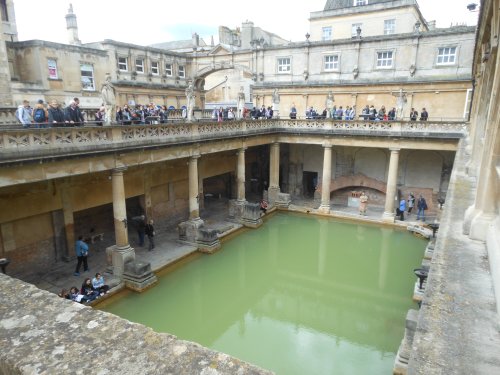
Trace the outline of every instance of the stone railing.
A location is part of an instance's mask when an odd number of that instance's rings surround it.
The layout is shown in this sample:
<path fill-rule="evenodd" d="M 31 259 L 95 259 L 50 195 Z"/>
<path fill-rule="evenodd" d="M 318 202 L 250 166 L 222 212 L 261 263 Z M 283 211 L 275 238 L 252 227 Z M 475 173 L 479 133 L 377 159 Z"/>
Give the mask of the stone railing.
<path fill-rule="evenodd" d="M 155 145 L 153 146 L 222 139 L 229 137 L 241 137 L 271 133 L 288 134 L 365 136 L 370 135 L 382 137 L 460 139 L 467 131 L 467 124 L 462 122 L 379 122 L 357 121 L 307 120 L 244 120 L 242 121 L 228 121 L 220 123 L 210 121 L 182 122 L 163 124 L 127 126 L 59 127 L 40 129 L 16 129 L 0 130 L 0 161 L 25 157 L 44 156 L 73 153 L 82 153 L 89 149 L 100 150 Z"/>

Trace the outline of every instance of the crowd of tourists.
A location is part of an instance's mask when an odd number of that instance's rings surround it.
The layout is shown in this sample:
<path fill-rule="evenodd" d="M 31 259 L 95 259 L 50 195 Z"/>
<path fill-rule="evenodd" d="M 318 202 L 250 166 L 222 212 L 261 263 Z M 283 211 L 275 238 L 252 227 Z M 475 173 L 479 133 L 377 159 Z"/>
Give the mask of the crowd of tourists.
<path fill-rule="evenodd" d="M 69 299 L 73 301 L 78 302 L 83 304 L 92 302 L 105 294 L 109 293 L 109 286 L 105 284 L 104 277 L 100 273 L 96 273 L 92 279 L 89 277 L 85 278 L 80 289 L 73 285 L 69 290 L 62 289 L 59 295 L 62 298 Z"/>
<path fill-rule="evenodd" d="M 306 119 L 310 119 L 331 118 L 335 120 L 356 120 L 356 106 L 346 106 L 344 109 L 342 105 L 338 107 L 333 106 L 331 110 L 325 109 L 320 113 L 312 106 L 306 110 L 305 115 Z M 372 121 L 392 121 L 396 120 L 398 113 L 395 107 L 393 107 L 388 111 L 383 104 L 378 111 L 373 105 L 366 105 L 359 115 L 360 119 Z M 423 107 L 419 117 L 418 111 L 412 107 L 409 115 L 410 121 L 428 121 L 429 114 L 425 107 Z M 290 118 L 295 119 L 297 113 L 295 105 L 292 105 L 290 112 Z"/>
<path fill-rule="evenodd" d="M 76 96 L 64 110 L 61 105 L 55 100 L 52 100 L 46 108 L 43 101 L 44 100 L 39 100 L 33 109 L 27 100 L 24 100 L 22 105 L 17 108 L 15 115 L 18 121 L 22 124 L 24 128 L 29 128 L 32 126 L 36 128 L 45 128 L 55 126 L 80 126 L 84 124 L 85 120 L 83 113 L 80 108 L 80 102 Z"/>
<path fill-rule="evenodd" d="M 33 109 L 26 99 L 17 109 L 15 115 L 18 121 L 26 128 L 32 127 L 41 128 L 67 126 L 82 126 L 87 122 L 102 126 L 106 120 L 106 109 L 103 105 L 95 112 L 93 120 L 86 119 L 84 114 L 80 107 L 80 100 L 76 96 L 65 109 L 54 99 L 45 107 L 43 100 L 39 100 Z M 157 105 L 150 103 L 146 105 L 138 104 L 132 107 L 127 104 L 116 107 L 115 117 L 112 122 L 125 125 L 137 125 L 162 124 L 167 122 L 170 110 L 164 105 Z M 356 120 L 356 106 L 337 107 L 333 106 L 331 110 L 325 109 L 320 113 L 311 106 L 305 112 L 305 119 L 312 119 L 331 118 L 335 120 Z M 372 121 L 395 121 L 400 115 L 394 106 L 388 111 L 383 105 L 378 110 L 372 105 L 366 105 L 358 116 L 360 119 Z M 254 119 L 272 119 L 274 115 L 273 107 L 262 105 L 260 109 L 253 107 L 250 111 L 247 107 L 242 109 L 242 117 Z M 219 107 L 212 111 L 212 120 L 219 122 L 233 120 L 237 118 L 235 109 L 231 107 Z M 410 121 L 428 121 L 429 114 L 424 106 L 420 113 L 412 107 L 409 115 Z M 297 119 L 297 110 L 295 104 L 292 104 L 289 115 L 291 119 Z M 186 108 L 182 109 L 182 118 L 187 118 Z"/>

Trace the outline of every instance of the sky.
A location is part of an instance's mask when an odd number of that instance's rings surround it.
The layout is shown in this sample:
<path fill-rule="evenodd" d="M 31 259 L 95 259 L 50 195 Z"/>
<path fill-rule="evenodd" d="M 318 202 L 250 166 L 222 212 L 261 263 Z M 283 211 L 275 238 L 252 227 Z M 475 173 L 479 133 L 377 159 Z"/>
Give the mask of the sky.
<path fill-rule="evenodd" d="M 249 2 L 230 0 L 185 0 L 178 2 L 163 0 L 142 0 L 138 1 L 122 0 L 52 0 L 46 1 L 14 0 L 19 40 L 38 39 L 63 43 L 68 43 L 65 19 L 70 1 L 77 16 L 80 40 L 84 43 L 100 41 L 107 39 L 142 45 L 178 40 L 190 39 L 193 32 L 197 32 L 209 45 L 212 34 L 217 44 L 219 26 L 226 26 L 232 29 L 241 26 L 242 22 L 251 21 L 258 27 L 274 33 L 287 40 L 302 41 L 309 30 L 309 13 L 323 10 L 326 0 L 291 1 L 287 0 L 253 0 Z M 470 13 L 465 6 L 477 0 L 417 0 L 425 20 L 437 20 L 437 27 L 448 27 L 452 24 L 463 23 L 475 25 L 478 13 Z"/>

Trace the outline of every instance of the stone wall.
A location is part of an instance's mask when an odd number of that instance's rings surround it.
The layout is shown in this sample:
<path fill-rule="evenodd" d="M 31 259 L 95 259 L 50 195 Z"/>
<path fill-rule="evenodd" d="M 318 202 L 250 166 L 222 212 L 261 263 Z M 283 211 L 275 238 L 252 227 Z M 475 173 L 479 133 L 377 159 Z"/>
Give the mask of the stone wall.
<path fill-rule="evenodd" d="M 206 375 L 223 374 L 271 374 L 271 372 L 263 370 L 228 355 L 207 349 L 195 343 L 181 340 L 172 335 L 164 333 L 157 333 L 146 327 L 68 300 L 62 299 L 53 294 L 4 275 L 0 274 L 0 338 L 2 349 L 0 353 L 0 374 L 31 374 L 40 373 L 55 374 L 74 373 L 97 374 L 202 374 Z"/>

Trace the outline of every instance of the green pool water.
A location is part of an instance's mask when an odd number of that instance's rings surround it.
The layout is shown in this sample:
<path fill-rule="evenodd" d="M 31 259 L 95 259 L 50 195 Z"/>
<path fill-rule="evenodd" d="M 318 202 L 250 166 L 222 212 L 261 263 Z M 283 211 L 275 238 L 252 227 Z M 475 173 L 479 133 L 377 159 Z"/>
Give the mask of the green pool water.
<path fill-rule="evenodd" d="M 159 332 L 169 332 L 183 339 L 197 342 L 207 347 L 224 352 L 284 375 L 302 374 L 391 374 L 396 353 L 404 333 L 404 323 L 407 310 L 415 306 L 412 302 L 413 285 L 415 281 L 413 269 L 420 266 L 426 242 L 403 231 L 308 216 L 279 213 L 270 218 L 260 229 L 247 231 L 223 243 L 222 250 L 213 255 L 200 255 L 160 277 L 159 285 L 141 294 L 124 293 L 102 309 L 132 321 L 144 324 Z"/>

